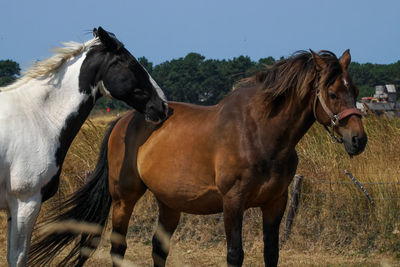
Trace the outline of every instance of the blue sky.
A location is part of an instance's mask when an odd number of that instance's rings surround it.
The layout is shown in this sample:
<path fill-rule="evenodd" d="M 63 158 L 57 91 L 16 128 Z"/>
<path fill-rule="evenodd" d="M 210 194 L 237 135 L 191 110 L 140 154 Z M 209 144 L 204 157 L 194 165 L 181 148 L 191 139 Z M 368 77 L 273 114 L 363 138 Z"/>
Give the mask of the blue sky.
<path fill-rule="evenodd" d="M 169 60 L 185 56 L 188 52 L 197 52 L 208 58 L 227 59 L 243 55 L 250 56 L 252 60 L 270 56 L 276 58 L 289 55 L 298 50 L 307 49 L 319 50 L 323 49 L 330 50 L 340 56 L 345 49 L 350 48 L 353 60 L 362 63 L 368 62 L 386 64 L 400 60 L 400 1 L 396 0 L 337 0 L 333 1 L 321 0 L 289 0 L 271 1 L 263 0 L 130 0 L 97 1 L 75 0 L 62 1 L 50 0 L 0 0 L 0 59 L 13 59 L 25 67 L 36 60 L 45 58 L 51 55 L 49 51 L 52 47 L 58 46 L 61 41 L 85 41 L 91 38 L 90 30 L 94 27 L 100 26 L 114 33 L 136 57 L 144 56 L 156 64 Z"/>

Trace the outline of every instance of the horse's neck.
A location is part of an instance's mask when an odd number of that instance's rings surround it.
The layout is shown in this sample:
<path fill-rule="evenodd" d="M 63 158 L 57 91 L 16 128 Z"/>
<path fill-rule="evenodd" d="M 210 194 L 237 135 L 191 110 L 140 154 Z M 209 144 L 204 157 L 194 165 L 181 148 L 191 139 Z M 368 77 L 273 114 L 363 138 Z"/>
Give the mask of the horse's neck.
<path fill-rule="evenodd" d="M 268 108 L 267 106 L 255 107 L 251 105 L 248 105 L 249 111 L 249 115 L 257 126 L 257 136 L 264 147 L 264 149 L 269 149 L 273 151 L 279 151 L 283 154 L 292 152 L 297 144 L 310 128 L 315 121 L 312 110 L 312 98 L 308 98 L 301 103 L 293 103 L 288 107 L 286 103 L 273 107 L 273 110 L 267 113 L 268 115 L 263 114 L 262 109 Z M 252 100 L 260 96 L 256 92 Z M 258 101 L 253 102 L 258 104 L 262 106 L 262 102 Z"/>
<path fill-rule="evenodd" d="M 79 78 L 81 67 L 87 53 L 84 53 L 72 59 L 71 59 L 58 69 L 56 73 L 45 77 L 32 79 L 27 82 L 16 90 L 20 102 L 23 102 L 25 107 L 28 112 L 27 116 L 31 116 L 31 120 L 38 120 L 37 124 L 45 127 L 44 123 L 50 125 L 48 126 L 58 131 L 65 127 L 66 120 L 78 112 L 82 105 L 88 105 L 92 107 L 94 103 L 86 103 L 90 95 L 80 92 L 79 85 Z"/>
<path fill-rule="evenodd" d="M 57 148 L 55 154 L 57 165 L 61 166 L 69 147 L 94 105 L 96 91 L 98 90 L 89 84 L 84 85 L 86 90 L 81 90 L 83 85 L 80 81 L 81 70 L 81 66 L 86 57 L 86 53 L 71 59 L 58 69 L 56 73 L 47 77 L 32 79 L 28 80 L 23 86 L 7 93 L 16 95 L 14 100 L 18 103 L 19 113 L 23 114 L 24 124 L 39 129 L 39 138 L 49 145 Z M 91 95 L 86 88 L 91 88 Z"/>

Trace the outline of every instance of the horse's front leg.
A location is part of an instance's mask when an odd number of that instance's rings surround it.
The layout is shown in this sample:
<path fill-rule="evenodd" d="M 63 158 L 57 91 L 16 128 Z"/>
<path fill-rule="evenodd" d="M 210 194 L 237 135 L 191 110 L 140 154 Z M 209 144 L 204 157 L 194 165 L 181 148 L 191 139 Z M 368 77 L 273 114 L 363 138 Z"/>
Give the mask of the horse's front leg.
<path fill-rule="evenodd" d="M 272 203 L 269 203 L 261 207 L 263 218 L 263 230 L 264 252 L 264 258 L 265 266 L 277 266 L 278 262 L 279 254 L 279 229 L 282 218 L 286 207 L 287 199 L 287 190 L 280 198 L 276 200 Z"/>
<path fill-rule="evenodd" d="M 229 197 L 225 196 L 223 200 L 223 205 L 224 221 L 226 237 L 227 245 L 227 260 L 228 266 L 242 266 L 244 255 L 242 244 L 242 233 L 243 209 L 239 197 Z"/>
<path fill-rule="evenodd" d="M 26 266 L 27 262 L 30 243 L 33 228 L 39 213 L 41 205 L 41 195 L 39 193 L 26 199 L 21 199 L 11 194 L 8 196 L 8 200 L 11 217 L 11 220 L 8 225 L 10 228 L 8 232 L 8 239 L 9 243 L 7 252 L 9 264 L 10 267 L 19 266 Z"/>

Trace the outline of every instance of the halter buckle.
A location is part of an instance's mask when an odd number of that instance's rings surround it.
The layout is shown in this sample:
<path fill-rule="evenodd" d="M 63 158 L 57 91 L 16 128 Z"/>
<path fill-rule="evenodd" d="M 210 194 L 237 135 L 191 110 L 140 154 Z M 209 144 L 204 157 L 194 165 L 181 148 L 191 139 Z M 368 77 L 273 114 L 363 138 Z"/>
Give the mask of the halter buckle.
<path fill-rule="evenodd" d="M 341 117 L 336 114 L 334 114 L 331 118 L 331 127 L 333 128 L 339 125 L 340 118 Z"/>

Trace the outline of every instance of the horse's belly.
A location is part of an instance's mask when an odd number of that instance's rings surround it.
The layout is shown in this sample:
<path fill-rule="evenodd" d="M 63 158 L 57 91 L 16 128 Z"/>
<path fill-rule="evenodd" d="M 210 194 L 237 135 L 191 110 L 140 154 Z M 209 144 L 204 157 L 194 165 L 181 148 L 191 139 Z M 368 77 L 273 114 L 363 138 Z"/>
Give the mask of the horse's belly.
<path fill-rule="evenodd" d="M 216 186 L 211 184 L 201 183 L 199 178 L 193 177 L 185 177 L 187 178 L 177 176 L 175 177 L 154 177 L 145 175 L 142 179 L 150 191 L 156 196 L 158 200 L 162 202 L 170 208 L 180 211 L 193 214 L 210 214 L 217 213 L 222 211 L 222 197 Z"/>
<path fill-rule="evenodd" d="M 153 141 L 145 144 L 140 148 L 138 155 L 138 171 L 141 179 L 150 190 L 158 199 L 171 208 L 181 211 L 194 214 L 210 214 L 222 211 L 222 197 L 215 183 L 215 173 L 211 158 L 205 153 L 200 153 L 196 146 L 187 144 L 185 140 L 181 138 L 182 142 L 178 142 L 176 147 L 166 143 L 157 144 L 157 148 L 161 147 L 164 149 L 156 149 L 151 146 L 157 143 Z"/>
<path fill-rule="evenodd" d="M 156 193 L 157 198 L 169 207 L 173 209 L 192 214 L 212 214 L 222 212 L 222 197 L 216 192 L 212 191 L 208 191 L 200 194 L 189 194 L 181 192 L 175 192 L 172 196 L 171 192 L 166 194 L 160 192 Z"/>

